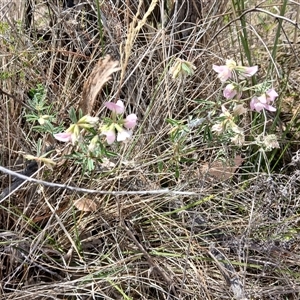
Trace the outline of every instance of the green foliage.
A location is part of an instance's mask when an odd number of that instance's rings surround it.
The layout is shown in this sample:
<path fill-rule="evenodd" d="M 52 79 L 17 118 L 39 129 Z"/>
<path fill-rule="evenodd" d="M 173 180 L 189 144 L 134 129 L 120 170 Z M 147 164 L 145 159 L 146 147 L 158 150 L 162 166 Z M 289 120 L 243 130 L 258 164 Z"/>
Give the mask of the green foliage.
<path fill-rule="evenodd" d="M 2 71 L 4 72 L 0 72 L 0 79 L 2 80 L 6 80 L 12 77 L 13 75 L 13 73 L 12 72 Z"/>
<path fill-rule="evenodd" d="M 56 122 L 56 113 L 54 109 L 53 105 L 48 103 L 47 94 L 47 90 L 42 84 L 38 84 L 35 88 L 30 89 L 29 93 L 30 100 L 28 101 L 29 105 L 32 109 L 26 112 L 25 117 L 27 122 L 33 124 L 32 129 L 33 131 L 41 133 L 49 133 L 51 134 L 56 133 L 62 130 L 62 125 L 53 124 Z"/>
<path fill-rule="evenodd" d="M 78 112 L 78 116 L 75 109 L 73 108 L 75 107 L 71 107 L 69 111 L 69 116 L 72 123 L 75 124 L 83 117 L 83 114 L 81 108 Z"/>
<path fill-rule="evenodd" d="M 10 28 L 10 25 L 6 22 L 2 22 L 4 21 L 0 22 L 0 33 L 1 35 L 5 35 Z"/>

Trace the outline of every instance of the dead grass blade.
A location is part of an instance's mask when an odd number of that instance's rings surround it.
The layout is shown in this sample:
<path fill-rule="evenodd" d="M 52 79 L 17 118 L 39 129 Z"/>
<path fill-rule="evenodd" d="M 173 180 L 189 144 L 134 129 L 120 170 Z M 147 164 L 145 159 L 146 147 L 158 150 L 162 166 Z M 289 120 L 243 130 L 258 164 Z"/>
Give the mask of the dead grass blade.
<path fill-rule="evenodd" d="M 0 63 L 0 150 L 0 228 L 0 299 L 119 299 L 220 300 L 231 299 L 298 300 L 300 293 L 299 225 L 300 199 L 300 150 L 287 146 L 294 155 L 288 174 L 258 174 L 249 159 L 249 151 L 234 152 L 236 148 L 210 140 L 209 132 L 214 120 L 212 113 L 219 109 L 220 85 L 212 71 L 212 65 L 226 58 L 243 59 L 238 39 L 240 11 L 233 15 L 233 3 L 242 1 L 190 0 L 201 4 L 202 19 L 189 22 L 185 14 L 181 20 L 174 16 L 155 26 L 148 16 L 155 4 L 165 19 L 168 12 L 155 0 L 115 0 L 105 1 L 115 19 L 106 17 L 110 28 L 103 27 L 103 42 L 99 38 L 99 28 L 92 0 L 77 3 L 74 8 L 63 9 L 61 1 L 32 1 L 0 0 Z M 81 163 L 72 157 L 73 146 L 55 145 L 59 158 L 52 171 L 40 167 L 33 177 L 24 176 L 25 165 L 24 154 L 29 153 L 38 157 L 37 140 L 42 137 L 44 146 L 47 136 L 42 132 L 35 132 L 24 116 L 30 109 L 28 92 L 39 84 L 47 88 L 47 103 L 55 113 L 55 127 L 61 122 L 67 127 L 69 106 L 83 109 L 84 113 L 97 113 L 99 97 L 116 100 L 120 96 L 126 104 L 126 113 L 136 113 L 140 121 L 132 144 L 116 144 L 107 149 L 115 155 L 98 164 L 93 173 L 83 172 Z M 256 55 L 255 62 L 263 67 L 260 76 L 265 76 L 266 64 L 271 58 L 287 77 L 289 93 L 283 96 L 287 114 L 293 106 L 293 127 L 299 132 L 299 68 L 299 47 L 295 40 L 300 34 L 295 24 L 299 7 L 298 1 L 290 1 L 289 22 L 281 22 L 285 33 L 277 57 L 269 57 L 265 49 L 272 49 L 277 22 L 269 22 L 271 15 L 263 17 L 265 9 L 275 14 L 282 1 L 268 7 L 261 1 L 245 1 L 246 26 Z M 170 63 L 178 57 L 197 65 L 194 75 L 182 82 L 172 80 L 168 73 Z M 169 139 L 170 126 L 166 122 L 166 117 L 187 124 L 200 123 L 189 131 L 184 142 L 175 143 Z M 27 32 L 16 13 L 23 12 L 27 2 L 33 3 L 34 21 Z M 180 40 L 174 34 L 187 28 L 193 32 Z M 173 4 L 186 1 L 158 1 L 168 3 L 169 13 Z M 101 57 L 101 41 L 105 52 L 113 56 Z M 99 0 L 101 21 L 104 5 Z M 207 168 L 199 173 L 199 163 Z M 238 167 L 241 172 L 230 180 Z M 124 40 L 120 53 L 116 49 Z M 282 84 L 273 78 L 273 85 Z M 295 43 L 285 43 L 286 37 Z M 241 157 L 235 153 L 243 153 L 244 164 Z M 282 147 L 288 144 L 282 139 Z"/>
<path fill-rule="evenodd" d="M 138 34 L 141 29 L 146 23 L 147 19 L 154 9 L 157 4 L 158 0 L 152 0 L 152 1 L 147 11 L 144 15 L 142 19 L 137 23 L 138 17 L 140 13 L 140 9 L 142 2 L 141 0 L 139 3 L 138 10 L 136 15 L 133 21 L 130 25 L 127 36 L 126 42 L 121 52 L 121 69 L 122 67 L 121 76 L 121 83 L 123 81 L 130 56 L 134 42 Z"/>
<path fill-rule="evenodd" d="M 79 107 L 84 114 L 91 114 L 95 104 L 96 99 L 106 82 L 107 82 L 111 79 L 111 75 L 115 72 L 120 70 L 119 66 L 119 62 L 114 60 L 108 55 L 104 59 L 99 61 L 95 66 L 89 77 L 87 79 L 84 85 L 83 89 L 82 98 L 79 103 Z"/>

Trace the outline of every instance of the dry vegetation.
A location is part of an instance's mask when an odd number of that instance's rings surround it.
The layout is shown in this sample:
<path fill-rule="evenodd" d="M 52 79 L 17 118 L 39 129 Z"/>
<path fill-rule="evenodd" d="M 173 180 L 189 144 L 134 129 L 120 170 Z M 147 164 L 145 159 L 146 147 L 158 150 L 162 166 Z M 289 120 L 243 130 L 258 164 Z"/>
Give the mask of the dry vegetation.
<path fill-rule="evenodd" d="M 29 23 L 27 1 L 0 0 L 0 76 L 1 80 L 0 101 L 0 166 L 46 181 L 101 191 L 138 191 L 134 193 L 112 194 L 87 193 L 22 181 L 9 193 L 8 189 L 17 179 L 5 173 L 1 173 L 0 229 L 0 299 L 7 299 L 245 299 L 300 299 L 300 220 L 298 131 L 300 51 L 299 4 L 295 1 L 248 1 L 244 11 L 237 11 L 233 1 L 202 1 L 201 17 L 190 27 L 181 15 L 171 17 L 172 1 L 156 7 L 142 5 L 137 17 L 137 1 L 119 1 L 119 7 L 112 1 L 99 2 L 99 12 L 96 1 L 89 0 L 70 9 L 62 9 L 62 2 L 54 0 L 33 2 L 32 19 Z M 281 93 L 277 112 L 270 115 L 275 124 L 281 147 L 263 159 L 254 156 L 249 147 L 238 150 L 233 146 L 221 144 L 207 138 L 206 131 L 210 126 L 209 112 L 221 110 L 214 103 L 220 94 L 220 83 L 212 69 L 212 64 L 222 64 L 222 59 L 231 58 L 248 64 L 239 36 L 243 31 L 240 16 L 245 16 L 245 26 L 253 62 L 261 67 L 257 77 L 264 78 L 268 75 Z M 69 124 L 68 112 L 72 106 L 103 118 L 107 114 L 102 103 L 120 98 L 124 100 L 127 111 L 138 114 L 139 124 L 130 143 L 110 146 L 110 150 L 118 154 L 107 165 L 99 164 L 93 172 L 83 172 L 82 166 L 63 156 L 72 152 L 72 146 L 55 142 L 51 134 L 39 134 L 25 117 L 30 111 L 30 91 L 39 84 L 47 89 L 46 102 L 56 114 L 56 124 Z M 178 161 L 178 145 L 169 139 L 170 127 L 165 118 L 187 121 L 189 116 L 205 119 L 206 127 L 192 129 L 181 149 L 184 159 Z M 187 59 L 197 67 L 194 75 L 186 80 L 173 80 L 167 71 L 175 58 Z M 57 162 L 53 170 L 47 169 L 43 163 L 25 162 L 23 155 L 39 155 L 49 148 L 53 149 L 49 156 Z M 220 156 L 234 162 L 233 166 L 224 166 L 217 161 Z M 94 72 L 97 63 L 112 71 Z M 280 33 L 276 52 L 272 52 L 278 29 Z M 284 4 L 288 6 L 283 18 L 278 17 Z M 150 193 L 164 188 L 170 189 L 169 193 Z M 83 209 L 82 204 L 91 205 L 91 209 Z M 148 9 L 152 14 L 145 18 Z"/>

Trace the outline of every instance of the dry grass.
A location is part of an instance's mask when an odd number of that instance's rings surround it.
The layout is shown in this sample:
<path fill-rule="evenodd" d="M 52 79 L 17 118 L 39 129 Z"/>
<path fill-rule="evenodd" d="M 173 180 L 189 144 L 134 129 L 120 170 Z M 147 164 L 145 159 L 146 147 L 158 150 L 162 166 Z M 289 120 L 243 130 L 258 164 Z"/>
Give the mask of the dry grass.
<path fill-rule="evenodd" d="M 81 106 L 84 86 L 95 65 L 108 53 L 116 60 L 120 60 L 121 71 L 114 73 L 93 104 L 94 114 L 104 118 L 103 102 L 123 98 L 127 111 L 137 113 L 139 124 L 131 144 L 111 147 L 118 155 L 114 160 L 114 167 L 97 169 L 91 174 L 83 174 L 81 166 L 62 159 L 64 151 L 69 149 L 56 144 L 53 155 L 60 163 L 51 171 L 40 165 L 34 177 L 53 182 L 100 190 L 140 191 L 167 188 L 171 190 L 196 192 L 195 196 L 170 194 L 154 195 L 99 195 L 85 194 L 27 183 L 13 191 L 10 196 L 0 200 L 0 299 L 261 299 L 299 299 L 300 292 L 299 281 L 299 217 L 300 211 L 299 188 L 299 158 L 293 153 L 299 148 L 294 135 L 281 140 L 281 150 L 288 146 L 280 171 L 269 174 L 261 173 L 246 150 L 243 164 L 232 179 L 214 178 L 203 172 L 203 165 L 214 161 L 221 151 L 229 159 L 236 157 L 234 148 L 222 149 L 221 145 L 206 140 L 204 132 L 196 128 L 190 133 L 184 148 L 187 157 L 193 159 L 179 164 L 179 175 L 175 176 L 176 145 L 170 141 L 168 134 L 171 128 L 166 122 L 166 117 L 187 121 L 189 115 L 195 118 L 207 118 L 208 110 L 220 109 L 214 105 L 208 107 L 209 101 L 214 101 L 220 93 L 220 86 L 212 70 L 212 64 L 219 64 L 221 60 L 230 57 L 240 60 L 245 57 L 236 37 L 241 30 L 238 16 L 233 13 L 232 3 L 223 1 L 217 12 L 205 5 L 206 12 L 201 23 L 185 41 L 174 41 L 170 22 L 163 28 L 143 19 L 143 13 L 132 28 L 114 5 L 103 6 L 102 18 L 106 17 L 101 40 L 99 26 L 88 14 L 96 14 L 96 5 L 91 6 L 95 11 L 78 5 L 73 12 L 63 11 L 51 0 L 48 8 L 45 1 L 39 1 L 35 6 L 35 21 L 30 30 L 24 31 L 24 8 L 20 7 L 21 15 L 17 14 L 13 1 L 2 1 L 0 27 L 1 91 L 0 114 L 1 165 L 16 171 L 25 170 L 24 154 L 36 155 L 38 138 L 45 144 L 53 143 L 52 137 L 34 132 L 32 126 L 24 117 L 30 89 L 41 83 L 47 88 L 47 101 L 57 113 L 57 122 L 68 121 L 68 109 Z M 280 88 L 286 83 L 287 87 L 282 98 L 284 114 L 289 114 L 289 121 L 282 126 L 298 118 L 299 94 L 299 28 L 292 22 L 299 22 L 299 4 L 288 0 L 287 22 L 283 23 L 279 50 L 272 61 L 277 68 L 272 74 L 275 85 Z M 274 16 L 256 10 L 254 2 L 247 6 L 247 28 L 255 62 L 260 66 L 260 77 L 265 78 L 277 27 Z M 168 73 L 169 66 L 176 57 L 187 59 L 197 66 L 195 74 L 187 81 L 174 81 Z M 76 209 L 72 203 L 83 197 L 97 203 L 97 211 L 83 212 Z M 257 7 L 277 14 L 282 2 L 265 1 Z M 2 190 L 12 183 L 12 179 L 2 173 Z M 290 75 L 284 83 L 280 76 L 282 73 Z M 123 2 L 122 12 L 130 11 Z M 298 132 L 295 124 L 290 131 Z"/>

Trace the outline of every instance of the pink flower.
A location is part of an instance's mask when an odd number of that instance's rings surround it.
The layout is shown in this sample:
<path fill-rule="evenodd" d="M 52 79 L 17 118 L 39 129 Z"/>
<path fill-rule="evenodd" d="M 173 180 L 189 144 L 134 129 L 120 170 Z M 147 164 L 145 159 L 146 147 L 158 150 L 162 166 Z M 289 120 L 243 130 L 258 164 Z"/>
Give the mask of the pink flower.
<path fill-rule="evenodd" d="M 106 102 L 105 105 L 108 109 L 117 114 L 121 114 L 124 113 L 124 103 L 120 100 L 119 99 L 116 103 L 112 102 Z"/>
<path fill-rule="evenodd" d="M 268 91 L 261 95 L 262 96 L 256 97 L 256 96 L 251 99 L 250 106 L 251 110 L 255 110 L 258 112 L 259 112 L 263 109 L 265 109 L 271 111 L 276 111 L 276 108 L 270 105 L 274 102 L 274 101 L 277 96 L 278 98 L 278 96 L 277 92 L 273 89 L 269 89 Z"/>
<path fill-rule="evenodd" d="M 223 92 L 223 94 L 226 99 L 230 99 L 234 98 L 237 94 L 238 92 L 237 90 L 237 86 L 233 84 L 228 84 L 225 88 Z"/>
<path fill-rule="evenodd" d="M 269 89 L 266 93 L 267 97 L 268 100 L 269 98 L 269 101 L 274 102 L 275 98 L 278 97 L 278 93 L 273 89 Z"/>
<path fill-rule="evenodd" d="M 237 65 L 236 70 L 242 79 L 253 76 L 258 70 L 258 66 L 246 67 L 242 66 L 238 66 Z"/>
<path fill-rule="evenodd" d="M 256 110 L 258 112 L 262 111 L 261 110 L 265 108 L 265 104 L 261 103 L 257 97 L 255 95 L 251 100 L 250 102 L 250 106 L 251 110 L 254 110 L 252 111 Z"/>
<path fill-rule="evenodd" d="M 130 138 L 131 138 L 132 134 L 133 133 L 129 130 L 124 129 L 124 128 L 119 125 L 115 123 L 109 126 L 104 125 L 101 130 L 101 134 L 105 135 L 106 136 L 106 140 L 109 145 L 113 144 L 116 139 L 117 139 L 118 143 L 120 141 L 125 141 Z"/>
<path fill-rule="evenodd" d="M 114 142 L 116 138 L 116 134 L 114 126 L 110 126 L 110 127 L 105 126 L 101 131 L 102 134 L 106 136 L 106 140 L 109 145 L 110 145 Z"/>
<path fill-rule="evenodd" d="M 71 142 L 72 140 L 72 133 L 70 132 L 64 132 L 60 133 L 54 134 L 54 138 L 58 140 L 58 141 L 65 142 Z"/>
<path fill-rule="evenodd" d="M 222 81 L 220 82 L 224 82 L 227 80 L 232 77 L 232 72 L 236 67 L 236 63 L 235 61 L 230 59 L 231 60 L 226 60 L 226 64 L 221 66 L 213 65 L 213 70 L 215 70 L 218 74 L 218 78 Z"/>
<path fill-rule="evenodd" d="M 137 118 L 136 114 L 132 114 L 128 115 L 124 121 L 124 126 L 128 129 L 132 129 L 136 126 L 137 122 Z"/>
<path fill-rule="evenodd" d="M 218 74 L 218 78 L 223 82 L 224 82 L 230 78 L 232 78 L 232 72 L 235 71 L 241 76 L 239 77 L 245 78 L 253 76 L 257 71 L 258 70 L 258 66 L 245 67 L 243 66 L 237 66 L 235 61 L 230 59 L 231 60 L 226 60 L 226 64 L 221 66 L 213 65 L 213 70 L 215 70 Z"/>
<path fill-rule="evenodd" d="M 225 65 L 220 66 L 214 65 L 213 66 L 213 70 L 217 72 L 218 74 L 218 78 L 222 81 L 220 82 L 224 82 L 230 78 L 231 78 L 232 74 L 230 68 Z"/>
<path fill-rule="evenodd" d="M 79 140 L 80 136 L 79 128 L 77 125 L 73 124 L 64 132 L 60 133 L 58 133 L 53 135 L 55 139 L 56 139 L 62 142 L 72 142 L 73 145 Z"/>

